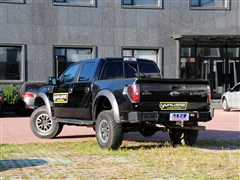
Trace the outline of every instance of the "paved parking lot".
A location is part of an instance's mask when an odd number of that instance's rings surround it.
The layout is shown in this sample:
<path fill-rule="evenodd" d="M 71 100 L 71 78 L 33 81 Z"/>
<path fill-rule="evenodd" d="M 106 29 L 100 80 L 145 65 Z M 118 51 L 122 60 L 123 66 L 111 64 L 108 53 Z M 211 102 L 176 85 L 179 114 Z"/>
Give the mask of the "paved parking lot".
<path fill-rule="evenodd" d="M 17 117 L 13 114 L 8 114 L 4 117 L 0 117 L 0 140 L 1 144 L 6 143 L 14 143 L 19 144 L 23 143 L 40 142 L 52 142 L 79 141 L 87 139 L 95 139 L 95 133 L 92 128 L 71 126 L 64 126 L 63 130 L 57 138 L 53 139 L 42 139 L 35 137 L 31 131 L 29 124 L 29 117 Z M 209 140 L 240 141 L 240 111 L 225 112 L 220 109 L 215 109 L 215 116 L 212 121 L 200 124 L 206 126 L 206 131 L 200 131 L 198 140 Z M 126 140 L 133 141 L 137 140 L 148 141 L 156 141 L 169 140 L 168 133 L 158 132 L 153 136 L 149 138 L 142 137 L 140 133 L 133 132 L 135 133 L 127 133 L 124 138 Z"/>

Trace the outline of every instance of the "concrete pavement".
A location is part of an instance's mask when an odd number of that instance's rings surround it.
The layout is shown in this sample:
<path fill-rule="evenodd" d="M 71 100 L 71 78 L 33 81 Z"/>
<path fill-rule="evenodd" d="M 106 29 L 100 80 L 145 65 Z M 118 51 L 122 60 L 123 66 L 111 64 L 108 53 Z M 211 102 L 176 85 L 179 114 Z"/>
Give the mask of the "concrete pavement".
<path fill-rule="evenodd" d="M 20 144 L 24 143 L 45 142 L 75 142 L 84 140 L 89 139 L 95 139 L 95 133 L 92 128 L 72 126 L 64 126 L 63 130 L 57 138 L 51 139 L 41 139 L 36 137 L 31 131 L 29 124 L 29 117 L 14 117 L 14 114 L 9 114 L 8 117 L 0 117 L 0 140 L 1 144 L 11 143 Z M 240 141 L 240 111 L 225 112 L 220 109 L 215 109 L 215 116 L 212 121 L 199 124 L 206 126 L 206 131 L 200 131 L 198 140 L 213 140 L 236 141 Z M 168 133 L 158 132 L 153 136 L 148 138 L 144 138 L 140 133 L 134 132 L 125 134 L 124 140 L 133 141 L 164 141 L 162 140 L 170 141 Z"/>

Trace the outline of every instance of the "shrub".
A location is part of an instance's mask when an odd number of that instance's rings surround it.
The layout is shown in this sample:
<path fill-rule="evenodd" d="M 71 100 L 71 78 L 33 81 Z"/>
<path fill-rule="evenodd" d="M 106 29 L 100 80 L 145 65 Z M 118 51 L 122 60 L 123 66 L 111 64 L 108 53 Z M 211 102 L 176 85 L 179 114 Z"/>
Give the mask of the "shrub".
<path fill-rule="evenodd" d="M 3 89 L 3 98 L 4 102 L 6 102 L 8 104 L 15 104 L 19 97 L 18 88 L 12 84 L 11 84 L 7 86 L 4 86 Z"/>

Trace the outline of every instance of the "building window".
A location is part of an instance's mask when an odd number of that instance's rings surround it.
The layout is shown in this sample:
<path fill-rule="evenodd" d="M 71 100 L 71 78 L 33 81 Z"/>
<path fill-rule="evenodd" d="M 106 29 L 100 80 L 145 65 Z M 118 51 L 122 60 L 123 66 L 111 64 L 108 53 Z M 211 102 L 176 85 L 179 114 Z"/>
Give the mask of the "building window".
<path fill-rule="evenodd" d="M 152 60 L 156 62 L 158 62 L 158 50 L 156 49 L 123 49 L 123 56 L 130 56 L 138 58 L 143 58 Z"/>
<path fill-rule="evenodd" d="M 132 8 L 160 8 L 161 10 L 162 6 L 162 0 L 146 0 L 148 1 L 144 0 L 122 0 L 122 5 L 123 7 Z"/>
<path fill-rule="evenodd" d="M 161 70 L 163 70 L 162 65 L 162 48 L 135 48 L 127 47 L 123 47 L 122 50 L 122 56 L 129 56 L 138 58 L 142 58 L 151 60 L 155 61 L 161 71 L 162 76 L 164 72 Z"/>
<path fill-rule="evenodd" d="M 92 47 L 86 48 L 79 47 L 81 48 L 75 47 L 54 47 L 55 66 L 55 72 L 57 76 L 60 74 L 68 67 L 72 64 L 80 60 L 89 59 L 93 58 L 95 53 L 95 48 Z"/>
<path fill-rule="evenodd" d="M 23 69 L 23 61 L 22 54 L 24 54 L 22 50 L 22 46 L 8 46 L 0 45 L 0 81 L 18 81 L 23 79 L 22 75 Z"/>
<path fill-rule="evenodd" d="M 227 53 L 228 57 L 240 57 L 240 48 L 238 48 L 232 47 L 231 49 L 231 47 L 227 49 Z"/>
<path fill-rule="evenodd" d="M 24 0 L 0 0 L 0 3 L 24 3 Z"/>
<path fill-rule="evenodd" d="M 96 3 L 94 2 L 97 0 L 53 0 L 53 4 L 56 5 L 62 5 L 66 6 L 64 5 L 77 6 L 95 6 Z"/>
<path fill-rule="evenodd" d="M 190 8 L 193 9 L 229 9 L 229 0 L 190 0 Z"/>

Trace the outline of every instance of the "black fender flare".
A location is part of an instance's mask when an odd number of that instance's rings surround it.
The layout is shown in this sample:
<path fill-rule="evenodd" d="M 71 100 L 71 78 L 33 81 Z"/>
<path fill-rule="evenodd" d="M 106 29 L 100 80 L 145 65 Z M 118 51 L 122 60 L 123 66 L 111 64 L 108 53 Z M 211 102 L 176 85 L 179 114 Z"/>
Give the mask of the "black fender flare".
<path fill-rule="evenodd" d="M 104 89 L 106 90 L 103 90 L 99 92 L 98 93 L 95 98 L 93 102 L 93 117 L 94 119 L 98 118 L 96 116 L 96 105 L 98 102 L 101 96 L 102 97 L 106 97 L 109 101 L 112 107 L 113 115 L 116 122 L 116 123 L 120 123 L 121 121 L 120 117 L 118 104 L 116 99 L 112 92 L 108 90 Z"/>
<path fill-rule="evenodd" d="M 44 101 L 46 109 L 47 109 L 47 114 L 48 112 L 49 117 L 52 117 L 52 114 L 51 107 L 53 107 L 53 102 L 49 100 L 48 96 L 44 93 L 43 92 L 39 92 L 37 95 L 37 98 L 40 98 Z M 35 102 L 36 104 L 36 99 Z"/>

